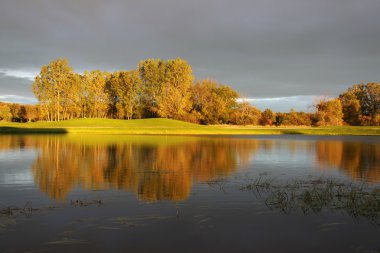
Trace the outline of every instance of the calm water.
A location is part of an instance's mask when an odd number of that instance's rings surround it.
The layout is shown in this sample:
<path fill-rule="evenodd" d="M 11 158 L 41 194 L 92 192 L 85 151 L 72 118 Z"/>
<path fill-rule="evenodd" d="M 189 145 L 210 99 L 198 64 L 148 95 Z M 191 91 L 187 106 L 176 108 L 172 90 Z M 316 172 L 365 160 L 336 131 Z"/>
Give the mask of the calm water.
<path fill-rule="evenodd" d="M 268 205 L 268 198 L 279 189 L 242 190 L 243 187 L 259 180 L 285 185 L 292 182 L 322 179 L 331 179 L 347 184 L 362 185 L 375 190 L 380 188 L 380 137 L 259 136 L 241 137 L 139 136 L 42 135 L 10 136 L 0 136 L 0 252 L 159 252 L 380 252 L 380 227 L 378 218 L 357 217 L 343 208 L 338 210 L 327 206 L 321 210 L 296 208 L 285 210 Z"/>

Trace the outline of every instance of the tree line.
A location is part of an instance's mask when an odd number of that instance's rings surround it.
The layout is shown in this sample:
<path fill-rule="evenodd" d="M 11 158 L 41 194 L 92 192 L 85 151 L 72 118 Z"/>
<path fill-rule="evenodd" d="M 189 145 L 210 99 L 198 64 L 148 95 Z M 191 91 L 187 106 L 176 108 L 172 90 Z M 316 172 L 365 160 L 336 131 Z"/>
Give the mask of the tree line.
<path fill-rule="evenodd" d="M 228 86 L 220 84 L 215 81 L 207 80 L 196 81 L 195 85 L 191 67 L 185 60 L 178 58 L 165 61 L 160 59 L 149 59 L 139 62 L 137 69 L 126 71 L 118 71 L 111 73 L 95 70 L 79 74 L 74 72 L 65 59 L 60 59 L 50 62 L 48 66 L 43 66 L 33 85 L 33 91 L 38 100 L 43 119 L 56 121 L 77 118 L 101 118 L 134 119 L 157 117 L 162 117 L 206 124 L 227 123 L 229 114 L 237 104 L 238 93 Z"/>
<path fill-rule="evenodd" d="M 57 59 L 42 67 L 33 84 L 33 91 L 39 102 L 35 105 L 0 104 L 0 120 L 17 121 L 37 121 L 42 120 L 55 121 L 79 118 L 94 118 L 135 119 L 158 117 L 182 120 L 194 123 L 207 124 L 266 125 L 284 126 L 289 125 L 321 126 L 346 124 L 353 125 L 380 125 L 380 87 L 380 83 L 355 84 L 336 98 L 330 99 L 324 98 L 315 103 L 316 113 L 297 112 L 292 110 L 288 113 L 275 113 L 269 109 L 261 111 L 246 101 L 238 102 L 239 94 L 228 85 L 221 84 L 214 80 L 207 79 L 195 81 L 191 67 L 185 60 L 178 58 L 169 60 L 153 59 L 147 59 L 139 62 L 137 68 L 129 71 L 118 71 L 111 73 L 98 70 L 92 71 L 86 71 L 82 74 L 76 73 L 66 59 Z"/>

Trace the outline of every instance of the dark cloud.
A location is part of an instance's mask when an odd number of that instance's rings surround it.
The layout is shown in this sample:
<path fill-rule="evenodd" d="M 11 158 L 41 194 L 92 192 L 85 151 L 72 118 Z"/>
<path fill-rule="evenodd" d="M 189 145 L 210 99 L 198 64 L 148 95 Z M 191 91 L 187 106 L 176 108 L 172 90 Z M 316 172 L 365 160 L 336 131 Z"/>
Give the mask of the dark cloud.
<path fill-rule="evenodd" d="M 22 78 L 9 77 L 4 75 L 0 73 L 0 96 L 3 95 L 13 95 L 25 97 L 34 97 L 33 93 L 32 92 L 32 81 Z"/>
<path fill-rule="evenodd" d="M 63 0 L 59 1 L 43 0 L 2 0 L 0 4 L 0 69 L 28 70 L 35 71 L 56 57 L 67 57 L 76 70 L 95 69 L 113 70 L 134 68 L 139 60 L 150 57 L 170 58 L 179 57 L 187 59 L 193 67 L 197 78 L 210 77 L 231 85 L 247 97 L 277 97 L 297 95 L 336 95 L 354 83 L 362 81 L 379 81 L 380 51 L 378 44 L 380 40 L 380 0 L 262 0 L 258 1 L 246 0 L 229 1 L 225 0 L 129 0 Z M 0 78 L 0 95 L 11 91 L 15 94 L 26 93 L 27 86 L 12 80 L 13 86 L 5 85 L 5 78 Z"/>

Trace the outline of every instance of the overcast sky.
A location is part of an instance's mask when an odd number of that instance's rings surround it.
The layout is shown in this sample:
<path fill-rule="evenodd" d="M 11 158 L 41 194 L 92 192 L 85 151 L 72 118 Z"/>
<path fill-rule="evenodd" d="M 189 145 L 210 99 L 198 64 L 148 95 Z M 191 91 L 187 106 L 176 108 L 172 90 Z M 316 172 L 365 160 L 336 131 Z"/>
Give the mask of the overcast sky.
<path fill-rule="evenodd" d="M 353 84 L 363 82 L 380 81 L 380 0 L 187 0 L 0 0 L 0 101 L 34 102 L 30 84 L 42 66 L 59 57 L 66 57 L 76 71 L 98 69 L 110 71 L 131 69 L 136 67 L 138 61 L 147 58 L 185 58 L 192 66 L 197 79 L 208 77 L 231 86 L 260 107 L 270 106 L 277 110 L 287 110 L 291 107 L 302 109 L 308 106 L 306 102 L 315 96 L 324 95 L 335 96 Z"/>

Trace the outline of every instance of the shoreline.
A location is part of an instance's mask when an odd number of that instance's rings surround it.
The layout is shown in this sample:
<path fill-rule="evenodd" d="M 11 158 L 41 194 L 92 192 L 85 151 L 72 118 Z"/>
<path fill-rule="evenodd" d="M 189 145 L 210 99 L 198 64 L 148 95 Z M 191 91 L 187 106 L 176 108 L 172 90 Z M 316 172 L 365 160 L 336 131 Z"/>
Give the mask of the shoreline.
<path fill-rule="evenodd" d="M 227 136 L 236 135 L 241 135 L 245 136 L 252 135 L 309 135 L 332 136 L 380 136 L 380 127 L 330 127 L 300 128 L 275 128 L 271 127 L 265 128 L 235 128 L 217 127 L 209 126 L 197 128 L 175 128 L 171 127 L 165 128 L 149 128 L 151 127 L 131 128 L 105 127 L 48 127 L 4 126 L 0 123 L 0 135 L 15 134 L 83 134 L 106 135 L 183 135 L 210 136 L 223 135 Z"/>

